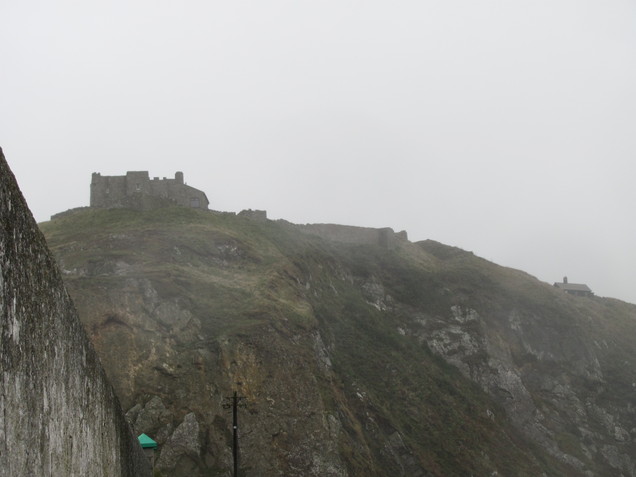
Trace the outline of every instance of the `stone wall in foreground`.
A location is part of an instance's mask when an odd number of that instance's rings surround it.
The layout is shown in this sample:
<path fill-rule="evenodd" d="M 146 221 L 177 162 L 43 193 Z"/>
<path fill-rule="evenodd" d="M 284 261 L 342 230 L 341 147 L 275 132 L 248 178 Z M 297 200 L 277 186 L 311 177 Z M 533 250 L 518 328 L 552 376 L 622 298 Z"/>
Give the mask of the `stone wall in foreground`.
<path fill-rule="evenodd" d="M 82 327 L 72 302 L 65 289 L 55 264 L 0 149 L 0 477 L 37 476 L 145 477 L 151 475 L 148 461 L 126 422 L 115 394 Z"/>

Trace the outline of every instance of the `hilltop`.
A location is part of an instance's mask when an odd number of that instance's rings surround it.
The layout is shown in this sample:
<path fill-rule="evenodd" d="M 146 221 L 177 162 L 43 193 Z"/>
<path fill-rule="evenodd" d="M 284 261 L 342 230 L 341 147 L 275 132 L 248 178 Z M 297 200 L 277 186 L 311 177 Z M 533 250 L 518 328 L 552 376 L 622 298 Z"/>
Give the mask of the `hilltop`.
<path fill-rule="evenodd" d="M 330 240 L 316 228 L 194 209 L 173 207 L 155 210 L 81 209 L 41 225 L 84 324 L 136 432 L 149 434 L 160 443 L 158 470 L 165 476 L 227 475 L 231 465 L 231 416 L 222 405 L 235 389 L 246 398 L 247 407 L 241 411 L 241 465 L 246 475 L 327 476 L 364 476 L 543 475 L 636 475 L 636 420 L 633 397 L 636 380 L 636 306 L 600 297 L 573 297 L 521 271 L 501 267 L 462 250 L 431 241 L 412 243 L 399 233 L 389 241 L 361 243 Z"/>

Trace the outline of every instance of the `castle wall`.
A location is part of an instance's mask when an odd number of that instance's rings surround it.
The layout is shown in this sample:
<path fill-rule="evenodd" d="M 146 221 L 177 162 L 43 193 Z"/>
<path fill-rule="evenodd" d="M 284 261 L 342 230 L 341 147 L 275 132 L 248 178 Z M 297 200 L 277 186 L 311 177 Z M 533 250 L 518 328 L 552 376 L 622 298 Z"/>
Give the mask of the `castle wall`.
<path fill-rule="evenodd" d="M 150 477 L 151 469 L 136 438 L 126 422 L 115 394 L 85 333 L 53 259 L 0 150 L 0 477 L 36 476 Z"/>
<path fill-rule="evenodd" d="M 124 176 L 102 176 L 98 173 L 92 174 L 90 206 L 102 208 L 131 208 L 143 210 L 175 204 L 185 207 L 208 209 L 209 202 L 205 194 L 201 191 L 185 184 L 182 172 L 177 172 L 174 179 L 165 178 L 161 179 L 157 178 L 150 179 L 147 171 L 130 171 Z"/>
<path fill-rule="evenodd" d="M 307 224 L 295 226 L 303 232 L 319 236 L 327 240 L 331 241 L 351 244 L 374 245 L 393 250 L 399 241 L 408 241 L 407 236 L 405 231 L 396 233 L 390 228 L 371 228 L 341 225 L 335 224 Z"/>
<path fill-rule="evenodd" d="M 125 176 L 102 176 L 98 173 L 92 173 L 90 201 L 90 207 L 112 208 L 123 207 L 123 201 L 127 194 L 127 184 Z"/>
<path fill-rule="evenodd" d="M 184 184 L 176 179 L 165 179 L 161 180 L 155 179 L 150 182 L 151 195 L 158 197 L 167 198 L 171 199 L 180 206 L 207 209 L 208 201 L 204 193 L 194 188 Z"/>
<path fill-rule="evenodd" d="M 267 220 L 267 211 L 263 210 L 259 210 L 245 209 L 246 210 L 241 210 L 238 214 L 238 216 L 247 217 L 253 220 L 263 221 Z"/>
<path fill-rule="evenodd" d="M 126 190 L 126 196 L 130 197 L 136 194 L 151 194 L 151 188 L 150 184 L 149 175 L 147 171 L 128 171 L 125 176 Z"/>

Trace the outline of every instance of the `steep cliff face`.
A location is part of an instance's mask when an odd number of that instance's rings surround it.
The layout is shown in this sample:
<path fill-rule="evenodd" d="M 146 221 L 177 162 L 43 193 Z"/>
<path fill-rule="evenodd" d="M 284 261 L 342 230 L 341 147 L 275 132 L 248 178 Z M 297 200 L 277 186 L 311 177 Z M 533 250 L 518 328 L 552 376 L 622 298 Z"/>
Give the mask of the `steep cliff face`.
<path fill-rule="evenodd" d="M 499 401 L 518 429 L 556 458 L 574 468 L 576 475 L 635 475 L 636 399 L 636 361 L 632 352 L 636 338 L 636 306 L 610 299 L 573 297 L 517 271 L 504 269 L 460 251 L 431 242 L 418 244 L 425 250 L 439 257 L 448 276 L 457 278 L 456 290 L 460 292 L 445 319 L 429 316 L 421 317 L 410 323 L 410 332 L 480 385 L 482 389 Z"/>
<path fill-rule="evenodd" d="M 130 430 L 114 392 L 84 331 L 41 233 L 31 215 L 0 150 L 0 476 L 12 477 L 19 476 L 151 476 L 149 462 Z"/>
<path fill-rule="evenodd" d="M 174 208 L 151 212 L 82 210 L 42 225 L 84 323 L 136 431 L 148 433 L 160 443 L 158 469 L 165 475 L 227 475 L 231 465 L 231 414 L 222 406 L 235 389 L 245 398 L 246 407 L 240 410 L 242 468 L 247 475 L 342 476 L 555 475 L 634 475 L 636 423 L 634 413 L 634 359 L 636 307 L 613 300 L 570 297 L 524 273 L 499 267 L 463 251 L 432 242 L 395 241 L 394 246 L 332 242 L 282 222 L 254 221 L 244 217 Z"/>

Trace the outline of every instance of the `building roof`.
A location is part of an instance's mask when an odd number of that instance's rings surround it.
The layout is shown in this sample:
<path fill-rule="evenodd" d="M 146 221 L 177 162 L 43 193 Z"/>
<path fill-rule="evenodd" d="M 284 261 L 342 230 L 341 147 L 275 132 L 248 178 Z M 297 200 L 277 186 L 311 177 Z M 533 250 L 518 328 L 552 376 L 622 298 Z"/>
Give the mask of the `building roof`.
<path fill-rule="evenodd" d="M 583 284 L 568 283 L 560 282 L 555 282 L 554 286 L 565 291 L 575 291 L 590 292 L 591 294 L 591 290 L 587 285 Z"/>

